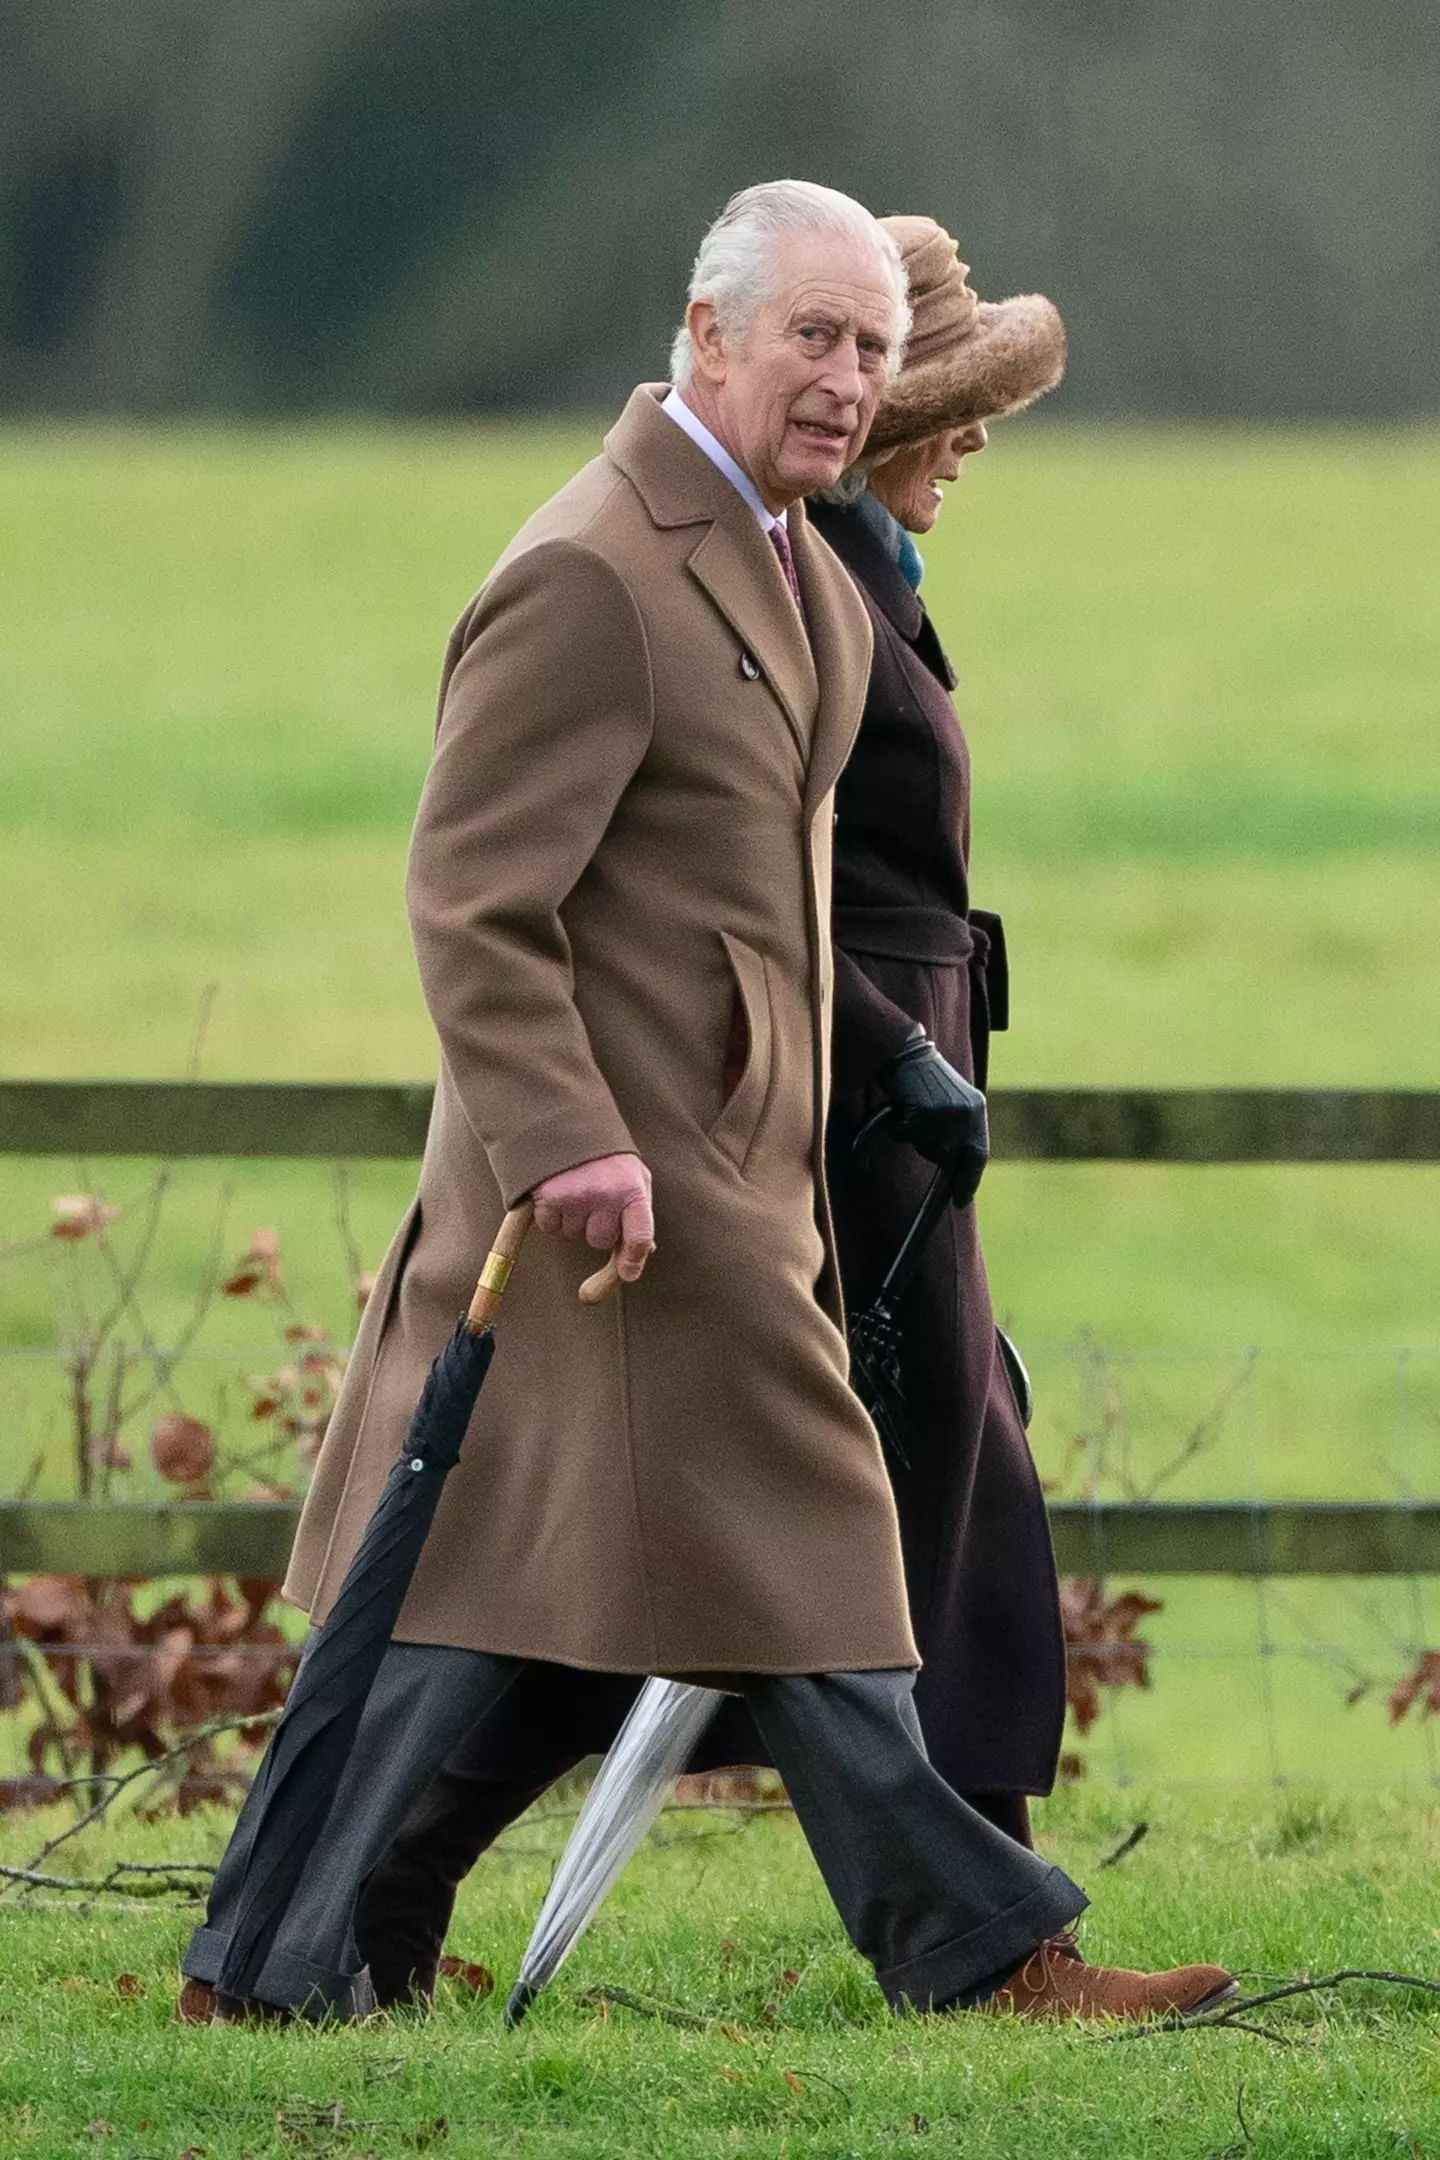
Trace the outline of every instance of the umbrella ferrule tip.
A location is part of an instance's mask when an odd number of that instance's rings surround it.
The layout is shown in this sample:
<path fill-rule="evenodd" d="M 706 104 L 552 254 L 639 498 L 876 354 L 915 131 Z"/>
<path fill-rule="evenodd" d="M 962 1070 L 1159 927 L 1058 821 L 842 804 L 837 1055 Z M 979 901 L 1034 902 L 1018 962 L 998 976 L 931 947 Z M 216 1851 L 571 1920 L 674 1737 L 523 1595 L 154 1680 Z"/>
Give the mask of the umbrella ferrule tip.
<path fill-rule="evenodd" d="M 532 1984 L 523 1981 L 517 1983 L 511 1992 L 506 2005 L 503 2022 L 508 2027 L 514 2027 L 521 2022 L 540 1990 Z"/>

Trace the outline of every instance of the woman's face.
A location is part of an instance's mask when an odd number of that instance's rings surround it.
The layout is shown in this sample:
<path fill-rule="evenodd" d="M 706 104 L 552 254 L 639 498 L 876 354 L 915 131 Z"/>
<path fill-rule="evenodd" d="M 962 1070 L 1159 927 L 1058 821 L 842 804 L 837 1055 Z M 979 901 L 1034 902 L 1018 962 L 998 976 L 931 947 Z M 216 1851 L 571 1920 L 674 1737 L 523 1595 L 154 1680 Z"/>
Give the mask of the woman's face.
<path fill-rule="evenodd" d="M 943 485 L 958 479 L 964 457 L 985 449 L 989 437 L 984 422 L 975 422 L 954 430 L 947 430 L 892 452 L 869 472 L 870 491 L 907 531 L 921 535 L 931 530 L 943 505 Z"/>

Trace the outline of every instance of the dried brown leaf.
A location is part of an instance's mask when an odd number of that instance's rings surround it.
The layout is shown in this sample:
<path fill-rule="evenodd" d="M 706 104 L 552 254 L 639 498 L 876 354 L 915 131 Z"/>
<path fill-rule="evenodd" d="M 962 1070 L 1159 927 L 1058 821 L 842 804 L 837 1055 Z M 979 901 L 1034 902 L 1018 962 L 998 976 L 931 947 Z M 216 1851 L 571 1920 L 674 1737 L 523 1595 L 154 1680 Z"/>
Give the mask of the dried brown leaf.
<path fill-rule="evenodd" d="M 1389 1696 L 1389 1722 L 1393 1725 L 1401 1721 L 1412 1707 L 1418 1704 L 1422 1719 L 1440 1713 L 1440 1651 L 1428 1651 L 1422 1655 L 1413 1671 L 1396 1684 Z"/>
<path fill-rule="evenodd" d="M 52 1198 L 52 1209 L 56 1218 L 51 1227 L 51 1235 L 63 1240 L 79 1241 L 99 1233 L 118 1215 L 118 1208 L 106 1206 L 95 1194 L 67 1194 Z"/>
<path fill-rule="evenodd" d="M 214 1436 L 207 1425 L 182 1413 L 172 1413 L 158 1420 L 152 1432 L 150 1447 L 151 1461 L 163 1477 L 176 1484 L 195 1484 L 206 1476 L 213 1464 L 215 1449 Z"/>
<path fill-rule="evenodd" d="M 145 1985 L 136 1974 L 125 1972 L 117 1976 L 114 1985 L 118 1995 L 131 1999 L 143 1997 L 146 1993 Z"/>

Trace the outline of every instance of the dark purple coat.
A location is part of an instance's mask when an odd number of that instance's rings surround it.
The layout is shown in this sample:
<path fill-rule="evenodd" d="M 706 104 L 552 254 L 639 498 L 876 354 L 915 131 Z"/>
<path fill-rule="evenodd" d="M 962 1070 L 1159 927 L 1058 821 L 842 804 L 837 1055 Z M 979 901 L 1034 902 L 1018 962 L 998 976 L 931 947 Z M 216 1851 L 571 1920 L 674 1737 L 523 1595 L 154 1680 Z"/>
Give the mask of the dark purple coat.
<path fill-rule="evenodd" d="M 851 571 L 873 621 L 874 657 L 861 730 L 837 793 L 833 928 L 836 951 L 834 1089 L 828 1133 L 829 1178 L 847 1311 L 854 1313 L 871 1299 L 932 1173 L 911 1148 L 879 1140 L 862 1167 L 850 1155 L 855 1131 L 880 1101 L 873 1076 L 920 1021 L 955 1068 L 984 1086 L 990 1028 L 1006 1024 L 1004 950 L 997 920 L 969 910 L 970 756 L 950 694 L 956 681 L 918 596 L 862 518 L 820 505 L 814 522 Z M 935 1766 L 957 1790 L 1049 1791 L 1058 1759 L 1065 1705 L 1065 1661 L 1053 1557 L 1042 1492 L 1000 1354 L 973 1205 L 942 1219 L 899 1312 L 909 1468 L 891 1464 L 915 1631 L 923 1660 L 915 1701 Z"/>

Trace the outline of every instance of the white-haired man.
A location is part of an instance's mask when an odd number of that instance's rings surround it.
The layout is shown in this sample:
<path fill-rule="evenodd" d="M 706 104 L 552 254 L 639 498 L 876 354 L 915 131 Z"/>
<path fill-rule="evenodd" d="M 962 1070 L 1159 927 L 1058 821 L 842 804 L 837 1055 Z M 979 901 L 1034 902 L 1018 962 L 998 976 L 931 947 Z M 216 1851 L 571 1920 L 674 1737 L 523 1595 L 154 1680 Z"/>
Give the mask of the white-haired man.
<path fill-rule="evenodd" d="M 443 1500 L 326 1827 L 254 1993 L 260 2005 L 355 2016 L 373 2000 L 354 1934 L 355 1898 L 408 1807 L 457 1743 L 539 1670 L 716 1677 L 742 1695 L 781 1773 L 844 1922 L 895 2007 L 1034 1999 L 1068 2009 L 1141 2005 L 1073 1956 L 1042 1954 L 1086 1902 L 1072 1881 L 969 1810 L 927 1763 L 910 1699 L 915 1661 L 891 1490 L 873 1430 L 850 1389 L 822 1177 L 829 1030 L 829 798 L 859 721 L 871 652 L 868 621 L 845 572 L 806 525 L 801 498 L 834 482 L 858 452 L 908 327 L 904 275 L 891 239 L 861 206 L 829 190 L 783 181 L 737 196 L 702 245 L 671 388 L 639 388 L 596 459 L 522 527 L 460 623 L 447 655 L 435 752 L 416 827 L 407 889 L 421 974 L 441 1043 L 440 1085 L 419 1190 L 373 1293 L 302 1522 L 287 1591 L 322 1620 L 356 1550 L 424 1379 L 504 1210 L 531 1194 L 538 1228 L 508 1295 L 504 1343 Z M 248 1839 L 244 1814 L 184 1970 L 202 1984 L 218 1974 Z M 1193 2006 L 1229 1978 L 1201 1967 L 1145 1986 L 1143 2008 Z M 579 1305 L 587 1247 L 615 1251 L 625 1288 L 607 1307 Z"/>

